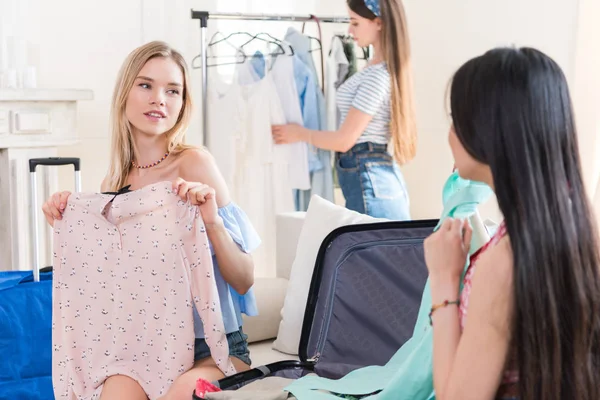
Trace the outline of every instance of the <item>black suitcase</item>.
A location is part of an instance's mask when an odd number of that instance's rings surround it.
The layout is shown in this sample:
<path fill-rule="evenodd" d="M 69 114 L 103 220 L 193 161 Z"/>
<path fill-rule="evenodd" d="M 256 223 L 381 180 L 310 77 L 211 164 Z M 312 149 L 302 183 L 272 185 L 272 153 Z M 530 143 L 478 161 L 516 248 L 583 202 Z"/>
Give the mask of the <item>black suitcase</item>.
<path fill-rule="evenodd" d="M 336 229 L 327 236 L 321 245 L 316 261 L 307 302 L 299 347 L 299 361 L 282 361 L 262 366 L 222 379 L 214 384 L 222 390 L 235 390 L 263 377 L 274 376 L 296 379 L 313 372 L 324 378 L 337 379 L 356 369 L 372 365 L 385 365 L 396 352 L 412 335 L 428 273 L 424 260 L 423 240 L 433 232 L 438 220 L 423 220 L 403 222 L 387 222 L 346 226 Z M 194 393 L 193 400 L 203 400 Z"/>

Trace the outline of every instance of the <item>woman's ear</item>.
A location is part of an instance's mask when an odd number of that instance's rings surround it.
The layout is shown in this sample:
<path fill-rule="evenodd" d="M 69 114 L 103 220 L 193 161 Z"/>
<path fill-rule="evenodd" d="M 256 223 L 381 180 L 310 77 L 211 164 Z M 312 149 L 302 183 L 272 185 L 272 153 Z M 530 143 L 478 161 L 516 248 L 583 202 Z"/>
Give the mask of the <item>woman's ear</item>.
<path fill-rule="evenodd" d="M 377 26 L 378 31 L 381 31 L 382 29 L 382 24 L 383 26 L 381 18 L 380 19 L 379 17 L 375 19 L 375 22 Z"/>

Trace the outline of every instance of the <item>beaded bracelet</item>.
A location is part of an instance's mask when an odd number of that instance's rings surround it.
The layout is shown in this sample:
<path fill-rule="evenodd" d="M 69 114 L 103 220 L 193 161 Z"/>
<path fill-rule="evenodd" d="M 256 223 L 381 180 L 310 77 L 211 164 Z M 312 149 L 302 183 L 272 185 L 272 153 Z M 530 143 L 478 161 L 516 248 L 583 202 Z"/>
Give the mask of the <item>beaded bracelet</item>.
<path fill-rule="evenodd" d="M 445 300 L 443 303 L 437 305 L 433 305 L 429 314 L 430 325 L 433 326 L 432 317 L 433 314 L 437 309 L 449 306 L 450 305 L 455 305 L 459 306 L 460 304 L 460 300 L 452 301 Z"/>

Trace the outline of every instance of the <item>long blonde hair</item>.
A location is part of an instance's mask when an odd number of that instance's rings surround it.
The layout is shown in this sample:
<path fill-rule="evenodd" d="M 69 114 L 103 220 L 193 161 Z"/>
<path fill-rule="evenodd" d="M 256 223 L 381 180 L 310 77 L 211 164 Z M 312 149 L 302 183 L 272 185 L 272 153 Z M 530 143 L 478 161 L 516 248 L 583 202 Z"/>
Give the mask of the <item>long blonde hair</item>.
<path fill-rule="evenodd" d="M 189 88 L 189 76 L 185 60 L 181 54 L 164 42 L 158 41 L 153 41 L 138 47 L 128 55 L 120 69 L 113 93 L 111 112 L 111 123 L 112 139 L 110 163 L 108 173 L 105 179 L 106 190 L 115 191 L 123 187 L 127 181 L 134 154 L 134 147 L 131 126 L 125 115 L 126 102 L 130 91 L 139 72 L 149 60 L 158 57 L 170 58 L 178 64 L 184 77 L 182 94 L 183 98 L 183 104 L 176 123 L 172 129 L 166 132 L 169 153 L 177 153 L 192 147 L 185 144 L 185 135 L 190 123 L 193 107 L 192 97 Z"/>
<path fill-rule="evenodd" d="M 391 122 L 390 127 L 392 144 L 394 149 L 394 158 L 400 164 L 404 164 L 410 161 L 415 157 L 417 148 L 417 131 L 412 78 L 411 49 L 406 14 L 401 0 L 379 0 L 381 12 L 382 30 L 381 34 L 383 58 L 387 65 L 391 82 Z M 361 17 L 373 20 L 378 17 L 365 5 L 365 0 L 347 0 L 348 6 Z"/>

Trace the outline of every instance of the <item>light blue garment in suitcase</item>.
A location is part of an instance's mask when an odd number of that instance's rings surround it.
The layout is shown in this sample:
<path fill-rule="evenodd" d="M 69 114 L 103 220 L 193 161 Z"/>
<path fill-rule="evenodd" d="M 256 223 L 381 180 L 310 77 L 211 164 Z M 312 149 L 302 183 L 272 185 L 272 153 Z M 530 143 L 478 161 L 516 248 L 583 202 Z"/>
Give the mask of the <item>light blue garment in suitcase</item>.
<path fill-rule="evenodd" d="M 0 272 L 0 400 L 54 400 L 51 372 L 52 366 L 52 272 L 40 273 L 40 282 L 33 282 L 33 275 L 31 271 L 11 271 L 9 272 Z"/>
<path fill-rule="evenodd" d="M 432 329 L 429 324 L 428 316 L 431 306 L 429 282 L 427 282 L 422 297 L 421 304 L 413 335 L 396 353 L 385 366 L 372 366 L 356 370 L 336 381 L 312 376 L 301 378 L 284 389 L 292 393 L 300 400 L 339 400 L 339 397 L 317 390 L 323 390 L 339 394 L 362 395 L 378 392 L 380 393 L 365 398 L 381 400 L 428 400 L 435 399 L 433 384 L 433 346 Z M 478 205 L 488 200 L 493 194 L 491 189 L 485 184 L 461 179 L 455 171 L 446 182 L 442 193 L 444 208 L 437 229 L 445 218 L 467 218 L 475 213 Z M 472 253 L 480 247 L 481 243 L 472 243 L 471 249 Z"/>

